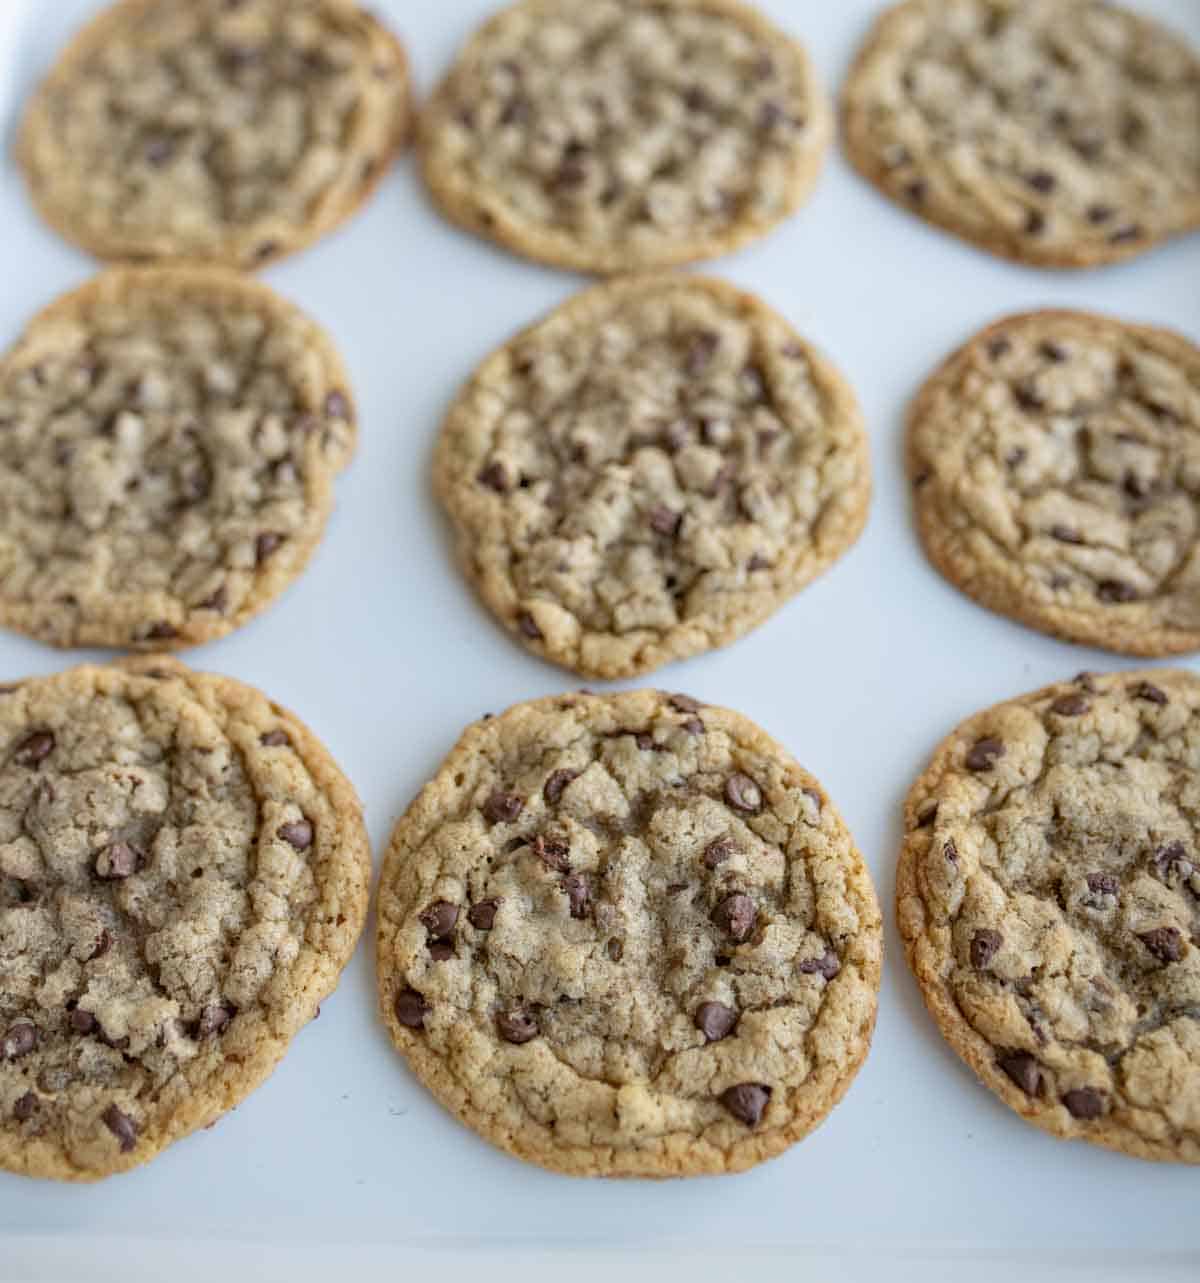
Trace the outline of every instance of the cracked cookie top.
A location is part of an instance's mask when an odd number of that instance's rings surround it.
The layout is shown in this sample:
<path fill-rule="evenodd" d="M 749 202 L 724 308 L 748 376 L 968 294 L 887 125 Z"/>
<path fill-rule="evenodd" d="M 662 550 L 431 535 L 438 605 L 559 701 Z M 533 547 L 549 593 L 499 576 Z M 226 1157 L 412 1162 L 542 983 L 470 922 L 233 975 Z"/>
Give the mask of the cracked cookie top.
<path fill-rule="evenodd" d="M 299 310 L 259 284 L 223 271 L 180 269 L 113 269 L 47 308 L 0 361 L 0 623 L 53 644 L 163 650 L 189 646 L 224 635 L 264 608 L 300 573 L 319 541 L 332 506 L 333 479 L 353 453 L 354 413 L 341 360 L 324 334 Z"/>
<path fill-rule="evenodd" d="M 376 20 L 346 0 L 123 0 L 85 27 L 59 60 L 31 102 L 19 138 L 19 159 L 40 212 L 63 236 L 107 259 L 186 259 L 251 270 L 309 244 L 357 209 L 385 173 L 409 131 L 410 87 L 401 45 Z"/>
<path fill-rule="evenodd" d="M 723 645 L 748 632 L 849 549 L 865 523 L 870 487 L 866 438 L 854 396 L 838 373 L 762 302 L 716 280 L 649 276 L 596 287 L 579 295 L 506 344 L 478 369 L 449 412 L 435 458 L 435 486 L 457 529 L 461 561 L 489 607 L 529 649 L 585 675 L 607 677 L 645 673 L 669 661 Z"/>
<path fill-rule="evenodd" d="M 1200 679 L 1187 672 L 1149 670 L 1101 676 L 1086 674 L 987 710 L 964 723 L 944 742 L 908 797 L 897 893 L 898 918 L 910 963 L 943 1035 L 992 1090 L 1024 1117 L 1056 1135 L 1100 1144 L 1144 1158 L 1200 1163 L 1200 711 Z"/>
<path fill-rule="evenodd" d="M 907 0 L 882 16 L 849 75 L 843 102 L 848 156 L 870 181 L 915 213 L 987 249 L 1036 265 L 1083 268 L 1135 255 L 1168 237 L 1200 225 L 1200 56 L 1179 36 L 1146 18 L 1098 0 Z"/>
<path fill-rule="evenodd" d="M 874 1020 L 882 947 L 879 914 L 870 878 L 845 826 L 816 781 L 748 719 L 682 696 L 645 691 L 608 696 L 566 695 L 524 704 L 472 726 L 393 831 L 381 878 L 378 909 L 379 996 L 388 1031 L 423 1083 L 459 1118 L 492 1142 L 529 1161 L 572 1174 L 665 1176 L 741 1170 L 776 1154 L 811 1130 L 839 1100 L 867 1052 Z"/>
<path fill-rule="evenodd" d="M 559 266 L 602 273 L 658 267 L 717 256 L 764 233 L 795 210 L 814 184 L 831 131 L 829 109 L 802 47 L 753 10 L 733 0 L 524 0 L 494 17 L 473 37 L 421 115 L 421 147 L 425 178 L 442 209 L 456 222 L 527 256 Z"/>
<path fill-rule="evenodd" d="M 918 525 L 926 550 L 941 572 L 982 604 L 1057 636 L 1134 654 L 1163 655 L 1200 648 L 1200 349 L 1182 336 L 1084 313 L 1042 312 L 1007 318 L 984 330 L 950 358 L 926 384 L 910 413 L 909 466 Z"/>
<path fill-rule="evenodd" d="M 160 655 L 107 667 L 85 667 L 4 687 L 0 697 L 0 1167 L 29 1175 L 91 1181 L 145 1162 L 173 1141 L 218 1119 L 264 1079 L 334 985 L 362 930 L 370 862 L 357 798 L 326 752 L 293 716 L 232 679 L 199 675 Z"/>

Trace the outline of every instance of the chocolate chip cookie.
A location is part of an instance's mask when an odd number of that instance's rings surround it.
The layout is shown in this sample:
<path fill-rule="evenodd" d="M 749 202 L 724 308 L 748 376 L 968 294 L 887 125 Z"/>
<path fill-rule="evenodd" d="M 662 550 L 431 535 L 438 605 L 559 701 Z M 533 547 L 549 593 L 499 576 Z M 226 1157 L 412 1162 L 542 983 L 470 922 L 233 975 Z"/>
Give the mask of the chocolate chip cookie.
<path fill-rule="evenodd" d="M 395 828 L 385 859 L 378 899 L 378 975 L 381 1009 L 391 1037 L 419 1078 L 447 1108 L 486 1139 L 522 1158 L 568 1174 L 667 1177 L 742 1170 L 777 1154 L 815 1127 L 842 1096 L 867 1053 L 874 1022 L 882 949 L 879 913 L 869 875 L 839 815 L 814 779 L 747 718 L 682 696 L 642 690 L 609 696 L 565 695 L 523 704 L 471 727 Z"/>
<path fill-rule="evenodd" d="M 455 222 L 521 254 L 556 266 L 604 274 L 658 267 L 718 256 L 764 234 L 799 207 L 816 180 L 831 133 L 831 113 L 803 48 L 754 10 L 734 0 L 523 0 L 486 23 L 467 45 L 421 115 L 420 144 L 425 179 L 443 212 Z"/>
<path fill-rule="evenodd" d="M 294 716 L 232 679 L 198 674 L 161 655 L 3 686 L 0 709 L 0 1168 L 33 1176 L 86 1181 L 129 1170 L 234 1107 L 270 1074 L 292 1039 L 334 987 L 362 929 L 366 908 L 369 855 L 357 797 L 326 751 Z"/>
<path fill-rule="evenodd" d="M 666 662 L 726 644 L 753 629 L 850 548 L 864 525 L 871 487 L 866 439 L 854 396 L 838 373 L 762 302 L 723 283 L 694 277 L 643 277 L 603 285 L 582 293 L 486 359 L 457 399 L 443 429 L 435 457 L 435 487 L 456 528 L 461 561 L 489 608 L 530 650 L 585 675 L 608 678 L 646 673 Z"/>
<path fill-rule="evenodd" d="M 300 573 L 319 541 L 332 506 L 333 479 L 353 453 L 354 412 L 342 363 L 324 333 L 295 307 L 252 280 L 214 269 L 114 269 L 48 307 L 0 362 L 0 623 L 55 645 L 174 649 L 221 637 L 267 606 Z"/>
<path fill-rule="evenodd" d="M 965 722 L 943 743 L 909 795 L 897 888 L 898 919 L 910 964 L 944 1037 L 990 1089 L 1025 1118 L 1061 1138 L 1082 1139 L 1147 1159 L 1200 1163 L 1200 822 L 1194 800 L 1200 787 L 1200 678 L 1186 672 L 1149 670 L 1102 676 L 1086 674 L 986 710 Z"/>
<path fill-rule="evenodd" d="M 910 415 L 908 453 L 917 522 L 927 553 L 944 575 L 983 605 L 1059 637 L 1138 655 L 1164 655 L 1200 648 L 1200 349 L 1179 335 L 1084 313 L 1042 312 L 1003 319 L 972 339 L 940 368 L 920 392 Z"/>
<path fill-rule="evenodd" d="M 406 55 L 395 38 L 372 17 L 345 0 L 122 0 L 85 27 L 57 62 L 28 109 L 18 140 L 19 160 L 40 214 L 60 233 L 99 257 L 118 260 L 184 259 L 252 269 L 306 246 L 356 211 L 379 182 L 407 137 L 411 112 Z"/>
<path fill-rule="evenodd" d="M 844 91 L 844 123 L 848 156 L 865 177 L 908 210 L 988 250 L 1039 267 L 1089 267 L 1137 255 L 1167 237 L 1200 227 L 1200 57 L 1180 36 L 1146 18 L 1100 0 L 908 0 L 884 13 L 857 59 Z"/>

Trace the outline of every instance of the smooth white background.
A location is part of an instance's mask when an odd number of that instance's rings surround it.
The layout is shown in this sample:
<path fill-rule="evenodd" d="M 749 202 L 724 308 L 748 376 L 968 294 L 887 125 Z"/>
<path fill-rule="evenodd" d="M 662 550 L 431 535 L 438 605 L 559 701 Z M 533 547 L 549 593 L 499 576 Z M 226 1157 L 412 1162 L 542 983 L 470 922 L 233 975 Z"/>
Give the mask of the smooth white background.
<path fill-rule="evenodd" d="M 1000 1106 L 941 1043 L 905 968 L 890 913 L 901 800 L 939 738 L 972 710 L 1084 668 L 1118 667 L 1123 661 L 1051 640 L 984 612 L 939 579 L 923 559 L 911 527 L 901 464 L 902 410 L 922 378 L 951 347 L 1002 312 L 1048 305 L 1085 307 L 1172 326 L 1200 340 L 1200 235 L 1132 263 L 1088 274 L 1047 274 L 996 261 L 909 218 L 856 178 L 835 151 L 813 200 L 769 239 L 709 268 L 761 293 L 834 358 L 858 389 L 870 430 L 877 493 L 862 543 L 827 576 L 733 648 L 661 671 L 654 683 L 743 710 L 789 746 L 835 797 L 866 855 L 886 909 L 888 954 L 874 1051 L 845 1101 L 809 1140 L 745 1176 L 658 1184 L 568 1181 L 505 1158 L 451 1120 L 409 1077 L 375 1019 L 371 930 L 319 1021 L 301 1033 L 277 1074 L 215 1129 L 179 1144 L 138 1173 L 79 1189 L 0 1177 L 0 1277 L 118 1277 L 200 1277 L 212 1265 L 306 1278 L 408 1263 L 423 1273 L 476 1268 L 507 1275 L 524 1249 L 549 1250 L 519 1272 L 540 1279 L 562 1250 L 575 1277 L 609 1277 L 629 1262 L 589 1253 L 656 1248 L 655 1275 L 761 1272 L 781 1249 L 798 1249 L 811 1277 L 889 1276 L 1037 1277 L 1070 1265 L 1139 1277 L 1152 1263 L 1191 1278 L 1200 1267 L 1200 1171 L 1151 1165 L 1045 1137 Z M 231 638 L 191 653 L 192 664 L 236 675 L 296 709 L 328 744 L 361 793 L 377 851 L 393 821 L 470 720 L 519 700 L 579 684 L 529 656 L 497 629 L 458 577 L 427 483 L 431 444 L 454 388 L 493 346 L 571 293 L 581 281 L 521 261 L 448 227 L 430 208 L 407 157 L 360 216 L 341 232 L 265 275 L 330 329 L 346 355 L 361 408 L 361 452 L 339 486 L 337 511 L 312 567 L 273 609 Z M 87 277 L 94 265 L 36 222 L 8 155 L 0 168 L 0 346 L 9 344 L 33 310 Z M 1 128 L 10 144 L 19 102 L 95 0 L 0 0 Z M 492 0 L 374 0 L 407 44 L 424 92 Z M 764 0 L 763 7 L 808 43 L 829 88 L 837 89 L 877 0 Z M 8 635 L 0 636 L 0 678 L 55 671 L 72 658 Z M 1197 0 L 1140 2 L 1200 43 Z"/>

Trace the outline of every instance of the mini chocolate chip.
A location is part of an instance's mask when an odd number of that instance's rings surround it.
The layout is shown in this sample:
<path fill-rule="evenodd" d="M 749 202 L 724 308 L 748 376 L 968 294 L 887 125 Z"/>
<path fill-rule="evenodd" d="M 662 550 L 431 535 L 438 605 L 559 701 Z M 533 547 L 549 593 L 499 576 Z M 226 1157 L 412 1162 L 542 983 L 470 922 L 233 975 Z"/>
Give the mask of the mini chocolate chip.
<path fill-rule="evenodd" d="M 1027 235 L 1034 236 L 1040 235 L 1045 230 L 1046 224 L 1045 214 L 1037 210 L 1029 210 L 1026 216 L 1024 228 Z"/>
<path fill-rule="evenodd" d="M 656 746 L 652 734 L 648 732 L 638 732 L 635 737 L 635 741 L 639 750 L 646 751 L 656 750 Z"/>
<path fill-rule="evenodd" d="M 101 1117 L 105 1125 L 117 1139 L 122 1153 L 128 1153 L 135 1148 L 138 1134 L 138 1130 L 132 1118 L 119 1109 L 116 1105 L 112 1104 L 104 1112 Z"/>
<path fill-rule="evenodd" d="M 1153 863 L 1157 874 L 1160 880 L 1167 881 L 1173 871 L 1178 868 L 1182 876 L 1189 877 L 1194 870 L 1193 862 L 1187 858 L 1187 849 L 1181 841 L 1176 840 L 1158 847 L 1155 853 Z"/>
<path fill-rule="evenodd" d="M 228 604 L 228 594 L 226 585 L 222 584 L 207 597 L 197 604 L 197 609 L 208 610 L 223 614 Z"/>
<path fill-rule="evenodd" d="M 1096 895 L 1103 895 L 1118 896 L 1120 891 L 1120 882 L 1115 876 L 1094 871 L 1086 876 L 1086 882 L 1090 891 Z"/>
<path fill-rule="evenodd" d="M 13 751 L 13 758 L 19 765 L 35 767 L 54 749 L 56 741 L 53 733 L 46 731 L 33 733 L 20 742 Z"/>
<path fill-rule="evenodd" d="M 255 543 L 255 549 L 256 565 L 262 565 L 281 545 L 285 539 L 284 535 L 273 532 L 263 532 L 257 536 Z"/>
<path fill-rule="evenodd" d="M 170 640 L 178 637 L 178 630 L 167 621 L 157 621 L 149 626 L 143 633 L 143 640 Z"/>
<path fill-rule="evenodd" d="M 1129 603 L 1137 600 L 1139 596 L 1137 589 L 1124 581 L 1108 579 L 1100 582 L 1097 589 L 1097 595 L 1103 601 L 1110 603 Z"/>
<path fill-rule="evenodd" d="M 1012 394 L 1018 406 L 1027 411 L 1036 411 L 1044 408 L 1046 404 L 1030 380 L 1024 380 L 1012 389 Z"/>
<path fill-rule="evenodd" d="M 947 839 L 943 846 L 943 854 L 944 858 L 954 865 L 958 865 L 958 854 L 956 845 L 953 839 Z"/>
<path fill-rule="evenodd" d="M 707 868 L 713 869 L 738 851 L 736 844 L 728 837 L 723 837 L 714 840 L 707 845 L 703 854 L 703 861 Z"/>
<path fill-rule="evenodd" d="M 832 980 L 840 971 L 841 965 L 836 953 L 827 948 L 825 952 L 821 957 L 801 960 L 796 967 L 801 974 L 819 974 L 827 981 Z"/>
<path fill-rule="evenodd" d="M 512 487 L 508 474 L 503 465 L 497 462 L 492 462 L 482 469 L 477 478 L 480 483 L 501 494 L 508 493 Z"/>
<path fill-rule="evenodd" d="M 758 553 L 754 553 L 747 563 L 747 570 L 751 573 L 762 570 L 768 569 L 771 565 L 770 561 Z"/>
<path fill-rule="evenodd" d="M 556 872 L 565 873 L 569 872 L 569 845 L 564 841 L 539 834 L 535 837 L 531 846 L 532 853 L 550 869 Z"/>
<path fill-rule="evenodd" d="M 324 413 L 331 418 L 343 420 L 350 420 L 350 403 L 344 392 L 335 389 L 326 396 L 324 403 Z"/>
<path fill-rule="evenodd" d="M 489 930 L 493 928 L 497 911 L 501 900 L 497 897 L 473 904 L 468 912 L 468 920 L 472 926 L 479 930 Z"/>
<path fill-rule="evenodd" d="M 1067 350 L 1059 344 L 1051 340 L 1045 340 L 1039 346 L 1039 352 L 1043 358 L 1053 363 L 1065 363 L 1069 357 Z"/>
<path fill-rule="evenodd" d="M 95 961 L 107 953 L 112 945 L 112 938 L 107 929 L 101 929 L 93 950 L 85 961 Z"/>
<path fill-rule="evenodd" d="M 915 827 L 919 828 L 926 828 L 932 826 L 937 817 L 939 806 L 937 802 L 927 803 L 918 814 Z"/>
<path fill-rule="evenodd" d="M 147 163 L 155 168 L 159 168 L 166 164 L 172 157 L 175 151 L 175 144 L 171 138 L 157 134 L 146 141 L 143 150 L 143 156 Z"/>
<path fill-rule="evenodd" d="M 281 729 L 274 729 L 261 735 L 260 742 L 264 746 L 270 747 L 291 746 L 291 740 L 287 733 Z"/>
<path fill-rule="evenodd" d="M 1093 673 L 1086 671 L 1082 671 L 1073 678 L 1074 683 L 1089 693 L 1096 693 L 1095 676 Z"/>
<path fill-rule="evenodd" d="M 32 1052 L 38 1044 L 38 1029 L 31 1021 L 19 1020 L 10 1025 L 0 1043 L 0 1059 L 15 1060 Z"/>
<path fill-rule="evenodd" d="M 762 793 L 756 782 L 745 774 L 736 773 L 727 779 L 724 789 L 725 799 L 733 808 L 747 814 L 755 814 L 761 811 L 763 803 Z"/>
<path fill-rule="evenodd" d="M 743 1083 L 731 1087 L 722 1092 L 719 1098 L 722 1105 L 739 1121 L 750 1127 L 757 1125 L 766 1109 L 771 1093 L 771 1088 L 761 1084 Z"/>
<path fill-rule="evenodd" d="M 680 724 L 681 728 L 690 735 L 700 735 L 705 733 L 705 726 L 701 719 L 693 716 L 686 719 Z"/>
<path fill-rule="evenodd" d="M 434 940 L 428 944 L 429 955 L 434 962 L 441 962 L 451 959 L 455 954 L 453 944 L 446 940 Z"/>
<path fill-rule="evenodd" d="M 279 253 L 280 247 L 279 242 L 274 240 L 266 240 L 255 246 L 253 253 L 254 260 L 261 265 Z"/>
<path fill-rule="evenodd" d="M 314 835 L 313 825 L 307 820 L 300 820 L 286 823 L 280 826 L 276 832 L 278 837 L 293 847 L 297 851 L 306 851 L 312 846 Z"/>
<path fill-rule="evenodd" d="M 1002 946 L 1003 940 L 1001 933 L 993 929 L 984 928 L 976 931 L 971 940 L 969 948 L 971 964 L 976 970 L 982 970 L 988 966 Z"/>
<path fill-rule="evenodd" d="M 770 131 L 787 119 L 787 114 L 781 104 L 774 100 L 767 100 L 760 109 L 758 119 L 759 128 L 764 131 Z"/>
<path fill-rule="evenodd" d="M 1073 1117 L 1086 1121 L 1096 1119 L 1102 1115 L 1104 1102 L 1102 1094 L 1096 1089 L 1091 1087 L 1084 1087 L 1067 1091 L 1062 1097 L 1062 1102 Z"/>
<path fill-rule="evenodd" d="M 987 351 L 989 358 L 994 361 L 999 359 L 1011 351 L 1012 345 L 1011 340 L 1006 336 L 1002 334 L 994 337 L 988 342 Z"/>
<path fill-rule="evenodd" d="M 1015 447 L 1006 455 L 1005 459 L 1006 467 L 1015 468 L 1021 464 L 1027 457 L 1028 453 L 1024 447 Z"/>
<path fill-rule="evenodd" d="M 399 992 L 394 1003 L 394 1012 L 399 1023 L 405 1027 L 416 1030 L 423 1030 L 425 1017 L 432 1010 L 423 995 L 411 987 L 406 987 Z"/>
<path fill-rule="evenodd" d="M 606 952 L 609 959 L 615 963 L 622 961 L 624 950 L 623 942 L 615 938 L 610 938 L 606 945 Z"/>
<path fill-rule="evenodd" d="M 927 181 L 923 179 L 916 179 L 905 184 L 903 191 L 904 195 L 912 202 L 916 204 L 922 204 L 927 198 L 929 189 Z"/>
<path fill-rule="evenodd" d="M 68 1022 L 73 1032 L 82 1036 L 90 1035 L 98 1029 L 98 1021 L 93 1013 L 78 1007 L 69 1014 Z"/>
<path fill-rule="evenodd" d="M 997 1063 L 1000 1069 L 1022 1090 L 1032 1098 L 1041 1095 L 1042 1085 L 1041 1069 L 1037 1060 L 1029 1052 L 1019 1051 L 1008 1051 L 997 1054 Z"/>
<path fill-rule="evenodd" d="M 965 765 L 971 772 L 988 772 L 994 769 L 997 760 L 1005 755 L 1006 749 L 1002 741 L 993 737 L 984 737 L 976 743 L 965 756 Z"/>
<path fill-rule="evenodd" d="M 522 612 L 517 619 L 517 625 L 520 632 L 527 638 L 533 640 L 542 639 L 543 635 L 538 625 L 529 612 Z"/>
<path fill-rule="evenodd" d="M 206 1006 L 202 1011 L 196 1023 L 195 1037 L 199 1039 L 220 1036 L 228 1027 L 237 1011 L 225 1003 L 217 1003 Z"/>
<path fill-rule="evenodd" d="M 489 824 L 510 823 L 518 818 L 524 807 L 523 800 L 515 794 L 498 790 L 490 795 L 481 808 L 482 815 Z"/>
<path fill-rule="evenodd" d="M 757 911 L 754 903 L 746 894 L 734 893 L 722 900 L 713 911 L 712 920 L 734 940 L 742 943 L 754 933 L 757 920 Z"/>
<path fill-rule="evenodd" d="M 518 1007 L 505 1012 L 499 1012 L 496 1016 L 496 1024 L 501 1037 L 509 1043 L 521 1045 L 537 1037 L 540 1031 L 534 1015 L 525 1009 Z"/>
<path fill-rule="evenodd" d="M 586 919 L 591 909 L 591 892 L 589 880 L 585 874 L 573 873 L 565 877 L 563 881 L 563 888 L 568 896 L 570 916 L 575 919 Z"/>
<path fill-rule="evenodd" d="M 701 711 L 704 706 L 701 702 L 685 694 L 675 693 L 667 697 L 668 704 L 677 711 L 687 713 L 695 713 Z"/>
<path fill-rule="evenodd" d="M 1115 230 L 1109 238 L 1110 244 L 1120 244 L 1140 240 L 1144 234 L 1143 228 L 1136 224 L 1127 224 Z"/>
<path fill-rule="evenodd" d="M 698 376 L 710 365 L 720 346 L 721 340 L 719 334 L 709 331 L 702 331 L 692 337 L 684 363 L 684 372 L 691 377 Z"/>
<path fill-rule="evenodd" d="M 672 538 L 677 536 L 683 519 L 681 513 L 675 512 L 663 505 L 659 504 L 650 509 L 648 516 L 649 524 L 656 533 Z"/>
<path fill-rule="evenodd" d="M 1077 531 L 1069 527 L 1060 524 L 1056 524 L 1051 527 L 1049 532 L 1053 538 L 1060 542 L 1073 545 L 1082 545 L 1085 541 Z"/>
<path fill-rule="evenodd" d="M 442 940 L 452 935 L 459 916 L 459 907 L 443 899 L 430 904 L 420 916 L 420 920 L 432 940 Z"/>
<path fill-rule="evenodd" d="M 1057 185 L 1057 180 L 1055 175 L 1049 171 L 1043 169 L 1034 171 L 1026 176 L 1026 181 L 1030 188 L 1043 194 L 1047 194 L 1053 191 Z"/>
<path fill-rule="evenodd" d="M 704 1034 L 707 1043 L 721 1041 L 735 1030 L 739 1017 L 735 1010 L 720 1002 L 708 1001 L 698 1005 L 694 1015 L 694 1026 Z"/>
<path fill-rule="evenodd" d="M 1158 687 L 1147 681 L 1142 681 L 1129 688 L 1129 693 L 1135 698 L 1141 699 L 1162 706 L 1168 704 L 1168 696 Z"/>
<path fill-rule="evenodd" d="M 1150 952 L 1164 964 L 1179 961 L 1183 955 L 1183 939 L 1179 929 L 1172 927 L 1159 927 L 1143 933 L 1138 933 L 1138 937 Z"/>
<path fill-rule="evenodd" d="M 543 786 L 543 796 L 548 805 L 557 805 L 566 787 L 578 777 L 581 772 L 565 769 L 558 769 L 551 773 Z"/>
<path fill-rule="evenodd" d="M 12 1114 L 13 1118 L 18 1122 L 26 1121 L 36 1113 L 40 1105 L 38 1098 L 34 1092 L 28 1091 L 14 1103 Z"/>
<path fill-rule="evenodd" d="M 1051 711 L 1061 716 L 1070 717 L 1080 716 L 1088 712 L 1091 706 L 1089 701 L 1082 695 L 1073 693 L 1060 696 L 1051 704 Z"/>
<path fill-rule="evenodd" d="M 95 873 L 101 878 L 107 880 L 117 880 L 127 878 L 137 872 L 141 861 L 141 852 L 130 844 L 122 841 L 117 841 L 104 848 L 97 854 L 95 862 Z"/>
<path fill-rule="evenodd" d="M 1086 213 L 1087 220 L 1094 225 L 1100 225 L 1110 221 L 1115 215 L 1115 211 L 1112 207 L 1100 204 L 1088 206 Z"/>

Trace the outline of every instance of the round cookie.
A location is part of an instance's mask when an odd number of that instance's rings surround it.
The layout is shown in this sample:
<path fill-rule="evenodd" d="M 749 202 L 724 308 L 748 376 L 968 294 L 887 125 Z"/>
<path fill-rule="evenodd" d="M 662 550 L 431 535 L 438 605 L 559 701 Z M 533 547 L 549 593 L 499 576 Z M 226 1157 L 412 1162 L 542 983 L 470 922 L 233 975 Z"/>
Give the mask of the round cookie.
<path fill-rule="evenodd" d="M 406 57 L 397 40 L 373 17 L 345 0 L 121 0 L 82 29 L 60 58 L 30 103 L 19 134 L 18 159 L 40 214 L 61 234 L 102 259 L 185 259 L 251 270 L 307 246 L 355 212 L 375 188 L 405 141 L 412 112 Z"/>
<path fill-rule="evenodd" d="M 322 746 L 295 717 L 231 678 L 198 674 L 161 655 L 100 667 L 88 666 L 4 687 L 0 700 L 0 1135 L 0 1168 L 32 1176 L 86 1182 L 131 1169 L 235 1106 L 270 1074 L 292 1040 L 334 988 L 363 928 L 371 863 L 356 794 Z"/>
<path fill-rule="evenodd" d="M 440 208 L 453 222 L 526 256 L 559 267 L 604 274 L 661 267 L 722 255 L 764 234 L 798 208 L 816 181 L 832 131 L 832 114 L 803 47 L 748 6 L 731 0 L 523 0 L 489 20 L 471 39 L 420 115 L 420 150 L 425 179 Z"/>
<path fill-rule="evenodd" d="M 355 443 L 354 412 L 341 360 L 323 332 L 292 304 L 244 277 L 211 269 L 113 269 L 43 310 L 0 362 L 0 623 L 54 645 L 173 649 L 221 637 L 270 604 L 301 571 L 321 538 L 333 501 L 333 479 L 349 460 Z"/>
<path fill-rule="evenodd" d="M 1034 266 L 1068 268 L 1091 267 L 1136 255 L 1168 237 L 1200 227 L 1200 57 L 1180 36 L 1144 17 L 1099 0 L 906 0 L 880 17 L 857 59 L 842 94 L 846 151 L 857 169 L 888 196 L 923 218 L 987 250 Z"/>
<path fill-rule="evenodd" d="M 1134 654 L 1163 655 L 1200 648 L 1200 349 L 1181 336 L 1085 313 L 1040 312 L 1005 318 L 983 331 L 947 360 L 922 388 L 910 413 L 907 456 L 917 523 L 927 553 L 940 572 L 979 603 L 1061 638 Z"/>
<path fill-rule="evenodd" d="M 378 897 L 378 983 L 382 1014 L 392 1039 L 420 1080 L 466 1125 L 517 1157 L 572 1175 L 665 1177 L 745 1170 L 805 1136 L 841 1098 L 867 1053 L 874 1022 L 882 952 L 880 917 L 870 877 L 841 819 L 818 785 L 779 745 L 739 714 L 651 690 L 604 696 L 566 695 L 523 704 L 471 726 L 395 828 L 385 857 Z"/>
<path fill-rule="evenodd" d="M 457 530 L 460 560 L 488 606 L 528 648 L 583 675 L 608 678 L 647 673 L 661 664 L 729 643 L 751 630 L 849 549 L 865 524 L 870 492 L 868 446 L 854 395 L 836 371 L 761 301 L 713 279 L 670 276 L 628 279 L 586 290 L 505 345 L 481 365 L 449 411 L 435 454 L 435 487 Z"/>
<path fill-rule="evenodd" d="M 942 745 L 908 796 L 897 884 L 897 913 L 909 963 L 944 1037 L 992 1091 L 1027 1120 L 1060 1137 L 1087 1140 L 1140 1158 L 1200 1163 L 1200 821 L 1195 803 L 1200 779 L 1200 679 L 1188 672 L 1149 670 L 1078 678 L 1011 700 L 968 719 Z"/>

